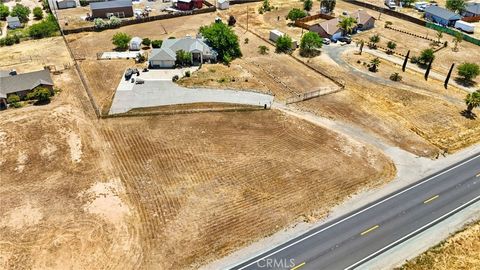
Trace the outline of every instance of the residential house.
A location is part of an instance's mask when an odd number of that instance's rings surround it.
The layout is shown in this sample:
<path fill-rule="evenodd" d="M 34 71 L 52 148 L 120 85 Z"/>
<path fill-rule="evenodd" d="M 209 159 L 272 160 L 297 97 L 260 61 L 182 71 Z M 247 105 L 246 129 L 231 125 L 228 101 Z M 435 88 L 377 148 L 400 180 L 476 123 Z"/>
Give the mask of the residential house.
<path fill-rule="evenodd" d="M 195 38 L 187 36 L 187 37 L 179 39 L 168 39 L 163 41 L 161 48 L 157 49 L 153 49 L 149 57 L 149 66 L 152 68 L 172 68 L 175 66 L 176 58 L 176 51 L 182 50 L 186 52 L 190 52 L 192 55 L 192 65 L 199 65 L 206 62 L 212 62 L 216 61 L 217 53 L 210 47 L 206 44 L 204 38 Z"/>
<path fill-rule="evenodd" d="M 134 16 L 132 0 L 113 0 L 115 1 L 97 2 L 90 3 L 91 13 L 92 18 L 108 18 L 114 16 L 120 18 L 130 17 Z"/>
<path fill-rule="evenodd" d="M 77 6 L 77 2 L 74 0 L 57 0 L 56 2 L 58 9 L 62 9 L 75 8 Z"/>
<path fill-rule="evenodd" d="M 471 3 L 466 3 L 465 8 L 462 12 L 461 15 L 465 17 L 475 17 L 480 16 L 480 2 L 469 2 Z"/>
<path fill-rule="evenodd" d="M 193 10 L 194 8 L 199 9 L 203 7 L 203 0 L 177 0 L 175 4 L 174 4 L 177 9 L 184 11 Z"/>
<path fill-rule="evenodd" d="M 441 7 L 435 6 L 428 6 L 425 10 L 425 19 L 435 23 L 437 23 L 443 26 L 454 26 L 455 22 L 461 19 L 461 15 Z"/>
<path fill-rule="evenodd" d="M 142 38 L 138 37 L 134 37 L 130 40 L 129 45 L 129 49 L 132 51 L 137 51 L 141 49 L 142 45 Z"/>
<path fill-rule="evenodd" d="M 15 94 L 19 96 L 20 98 L 24 98 L 27 94 L 33 90 L 38 87 L 44 87 L 48 89 L 53 93 L 53 81 L 50 75 L 49 70 L 45 69 L 43 70 L 20 74 L 13 70 L 9 72 L 7 71 L 0 71 L 0 107 L 5 106 L 6 104 L 6 100 L 9 95 Z"/>
<path fill-rule="evenodd" d="M 7 27 L 10 29 L 14 29 L 22 27 L 22 25 L 18 17 L 14 17 L 8 16 L 6 19 L 7 23 Z"/>
<path fill-rule="evenodd" d="M 229 0 L 217 0 L 217 8 L 221 10 L 225 10 L 229 8 Z"/>
<path fill-rule="evenodd" d="M 342 36 L 342 30 L 339 26 L 339 23 L 342 19 L 338 17 L 309 26 L 309 31 L 318 33 L 322 38 L 328 38 L 332 40 L 336 40 Z M 375 18 L 367 13 L 367 12 L 363 10 L 359 10 L 354 12 L 347 16 L 355 18 L 357 22 L 357 24 L 353 30 L 354 33 L 359 30 L 364 31 L 373 28 L 375 25 Z"/>

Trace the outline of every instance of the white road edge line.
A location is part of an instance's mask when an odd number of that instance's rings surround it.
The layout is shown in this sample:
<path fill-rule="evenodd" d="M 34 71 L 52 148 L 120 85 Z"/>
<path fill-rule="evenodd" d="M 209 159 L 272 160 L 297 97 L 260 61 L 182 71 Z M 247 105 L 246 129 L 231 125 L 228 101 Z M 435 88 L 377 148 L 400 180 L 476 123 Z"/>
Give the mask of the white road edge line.
<path fill-rule="evenodd" d="M 340 220 L 318 231 L 304 237 L 284 247 L 266 255 L 238 269 L 240 270 L 244 269 L 248 267 L 257 262 L 282 251 L 303 241 L 335 226 L 360 214 L 378 205 L 383 203 L 404 193 L 419 186 L 432 180 L 444 174 L 464 165 L 465 164 L 470 162 L 480 157 L 480 154 L 477 155 L 444 171 L 422 181 L 408 188 L 396 193 L 391 196 L 384 199 L 370 206 Z M 243 262 L 236 265 L 238 266 L 252 259 L 248 259 Z M 237 266 L 234 266 L 229 269 L 235 268 Z M 278 247 L 286 243 L 284 243 L 277 246 Z"/>
<path fill-rule="evenodd" d="M 439 221 L 447 217 L 451 214 L 457 211 L 467 205 L 475 201 L 480 199 L 480 196 L 478 196 L 463 204 L 451 211 L 434 220 L 418 229 L 410 233 L 399 239 L 384 247 L 371 254 L 359 261 L 345 268 L 345 270 L 349 270 L 359 266 L 365 262 L 378 255 L 408 238 L 429 227 Z"/>

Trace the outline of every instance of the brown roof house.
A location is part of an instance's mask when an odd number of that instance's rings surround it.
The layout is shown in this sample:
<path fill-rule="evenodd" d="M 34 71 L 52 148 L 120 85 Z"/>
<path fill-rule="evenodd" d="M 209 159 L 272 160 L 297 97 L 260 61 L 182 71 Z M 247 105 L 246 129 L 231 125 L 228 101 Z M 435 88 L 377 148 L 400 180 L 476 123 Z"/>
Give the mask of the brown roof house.
<path fill-rule="evenodd" d="M 0 71 L 0 108 L 6 108 L 6 100 L 9 95 L 17 94 L 20 98 L 24 98 L 28 93 L 32 91 L 36 88 L 41 86 L 46 88 L 50 90 L 53 95 L 53 81 L 48 70 L 44 68 L 44 70 L 20 74 L 17 74 L 15 70 L 9 71 Z"/>
<path fill-rule="evenodd" d="M 338 26 L 341 18 L 337 17 L 330 20 L 315 24 L 309 27 L 309 31 L 318 33 L 321 37 L 330 39 L 335 40 L 342 36 L 342 29 Z M 373 17 L 363 10 L 359 10 L 347 16 L 356 18 L 357 24 L 353 32 L 359 31 L 357 30 L 364 31 L 373 28 L 375 23 L 375 18 Z"/>

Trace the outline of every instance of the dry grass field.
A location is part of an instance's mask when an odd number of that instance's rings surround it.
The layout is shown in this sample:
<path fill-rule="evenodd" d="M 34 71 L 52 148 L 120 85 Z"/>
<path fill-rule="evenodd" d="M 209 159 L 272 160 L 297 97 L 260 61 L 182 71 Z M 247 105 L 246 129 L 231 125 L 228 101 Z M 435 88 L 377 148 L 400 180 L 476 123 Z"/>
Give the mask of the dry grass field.
<path fill-rule="evenodd" d="M 447 270 L 456 269 L 475 270 L 480 268 L 480 224 L 478 222 L 469 226 L 464 230 L 455 234 L 439 245 L 430 249 L 421 255 L 402 266 L 398 270 L 421 270 L 425 269 L 438 270 Z"/>

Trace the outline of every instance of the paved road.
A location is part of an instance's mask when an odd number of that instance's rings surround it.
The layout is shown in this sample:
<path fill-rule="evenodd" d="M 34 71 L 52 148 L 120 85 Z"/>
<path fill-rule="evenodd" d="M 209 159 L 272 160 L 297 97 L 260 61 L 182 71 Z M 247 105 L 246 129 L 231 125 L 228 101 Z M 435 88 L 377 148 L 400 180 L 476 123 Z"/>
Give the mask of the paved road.
<path fill-rule="evenodd" d="M 231 269 L 317 269 L 353 269 L 372 258 L 381 253 L 460 211 L 464 208 L 480 200 L 480 153 L 479 153 L 438 173 L 411 185 L 368 205 L 306 233 L 252 259 L 237 265 Z"/>

